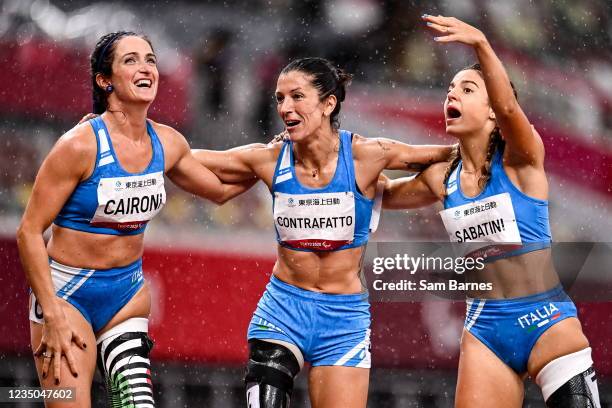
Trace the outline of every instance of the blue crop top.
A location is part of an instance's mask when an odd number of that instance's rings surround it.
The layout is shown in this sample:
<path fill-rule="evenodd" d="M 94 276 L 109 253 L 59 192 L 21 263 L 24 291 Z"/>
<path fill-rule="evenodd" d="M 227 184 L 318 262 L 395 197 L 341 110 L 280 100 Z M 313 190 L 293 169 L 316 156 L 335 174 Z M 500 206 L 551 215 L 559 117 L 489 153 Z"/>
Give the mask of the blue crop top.
<path fill-rule="evenodd" d="M 483 191 L 478 195 L 472 198 L 466 196 L 461 192 L 460 176 L 462 161 L 450 175 L 446 185 L 447 195 L 444 200 L 444 210 L 440 212 L 443 221 L 451 241 L 460 243 L 483 242 L 506 243 L 511 245 L 491 246 L 480 254 L 485 254 L 488 261 L 516 255 L 549 247 L 551 242 L 548 208 L 548 201 L 534 198 L 522 193 L 509 179 L 503 167 L 503 151 L 499 148 L 494 155 L 491 167 L 491 175 Z"/>
<path fill-rule="evenodd" d="M 274 223 L 279 244 L 292 249 L 307 251 L 328 251 L 341 250 L 365 245 L 368 239 L 374 201 L 364 196 L 357 190 L 352 152 L 352 132 L 339 130 L 339 153 L 334 177 L 328 185 L 322 188 L 312 188 L 302 185 L 297 178 L 294 165 L 293 144 L 290 140 L 285 141 L 278 158 L 272 184 Z"/>
<path fill-rule="evenodd" d="M 89 178 L 79 183 L 53 222 L 57 225 L 66 228 L 93 233 L 111 235 L 134 235 L 143 233 L 147 224 L 161 209 L 165 203 L 166 197 L 164 185 L 164 154 L 162 145 L 152 125 L 147 121 L 147 130 L 150 137 L 153 151 L 152 158 L 146 169 L 139 173 L 129 173 L 122 168 L 116 156 L 108 131 L 102 118 L 98 117 L 89 121 L 96 137 L 98 148 L 94 170 Z"/>

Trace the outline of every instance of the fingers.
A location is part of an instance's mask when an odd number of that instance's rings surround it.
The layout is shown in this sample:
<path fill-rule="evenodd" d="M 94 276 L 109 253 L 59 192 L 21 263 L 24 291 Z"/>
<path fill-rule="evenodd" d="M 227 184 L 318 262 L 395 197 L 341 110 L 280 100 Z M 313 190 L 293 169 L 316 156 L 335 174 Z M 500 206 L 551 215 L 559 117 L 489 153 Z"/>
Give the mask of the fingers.
<path fill-rule="evenodd" d="M 41 342 L 35 351 L 34 354 L 35 357 L 40 357 L 42 354 L 46 349 L 46 344 L 45 344 L 42 342 Z"/>
<path fill-rule="evenodd" d="M 455 32 L 453 27 L 448 26 L 430 22 L 427 22 L 427 27 L 432 29 L 437 32 L 443 34 L 451 34 Z"/>
<path fill-rule="evenodd" d="M 41 354 L 43 360 L 42 371 L 42 378 L 45 379 L 47 378 L 51 361 L 52 361 L 52 356 L 50 355 L 46 355 L 46 351 L 44 356 Z"/>
<path fill-rule="evenodd" d="M 87 113 L 78 123 L 78 124 L 82 124 L 82 123 L 92 119 L 100 115 L 98 115 L 91 113 Z"/>
<path fill-rule="evenodd" d="M 83 350 L 84 350 L 88 347 L 87 346 L 85 343 L 83 338 L 79 335 L 75 333 L 73 333 L 73 337 L 72 341 L 80 348 Z"/>
<path fill-rule="evenodd" d="M 457 29 L 452 18 L 445 17 L 441 16 L 437 16 L 423 15 L 422 18 L 426 22 L 426 26 L 442 36 L 434 37 L 434 40 L 440 42 L 447 42 L 454 41 L 456 38 L 451 35 L 456 33 Z"/>
<path fill-rule="evenodd" d="M 78 377 L 77 364 L 71 351 L 69 350 L 65 355 L 70 370 L 74 377 Z"/>
<path fill-rule="evenodd" d="M 61 376 L 61 352 L 60 350 L 53 352 L 53 356 L 52 361 L 55 381 L 55 385 L 59 385 L 60 384 Z"/>
<path fill-rule="evenodd" d="M 35 354 L 36 356 L 42 358 L 43 365 L 42 366 L 42 378 L 46 379 L 49 373 L 49 370 L 52 365 L 55 381 L 55 385 L 59 385 L 61 378 L 61 356 L 63 355 L 66 359 L 71 372 L 74 377 L 78 377 L 77 363 L 71 350 L 69 350 L 65 353 L 63 353 L 59 350 L 52 353 L 46 350 L 42 353 L 40 345 Z M 86 345 L 80 337 L 75 341 L 82 349 L 86 348 Z"/>
<path fill-rule="evenodd" d="M 443 43 L 452 42 L 458 42 L 474 46 L 479 44 L 486 40 L 483 34 L 477 29 L 454 17 L 435 16 L 423 15 L 422 18 L 426 23 L 428 28 L 432 29 L 438 36 L 434 37 L 435 41 Z"/>
<path fill-rule="evenodd" d="M 437 24 L 442 24 L 448 20 L 449 18 L 440 15 L 436 16 L 425 14 L 420 17 L 425 21 L 430 22 Z"/>

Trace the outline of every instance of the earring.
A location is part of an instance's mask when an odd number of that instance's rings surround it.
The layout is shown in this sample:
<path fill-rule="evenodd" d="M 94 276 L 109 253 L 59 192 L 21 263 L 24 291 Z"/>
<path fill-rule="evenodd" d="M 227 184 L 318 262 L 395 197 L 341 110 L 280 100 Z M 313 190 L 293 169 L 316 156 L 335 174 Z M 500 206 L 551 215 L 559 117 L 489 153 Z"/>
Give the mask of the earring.
<path fill-rule="evenodd" d="M 105 91 L 108 93 L 112 93 L 114 89 L 112 85 L 113 84 L 110 84 L 106 86 Z"/>

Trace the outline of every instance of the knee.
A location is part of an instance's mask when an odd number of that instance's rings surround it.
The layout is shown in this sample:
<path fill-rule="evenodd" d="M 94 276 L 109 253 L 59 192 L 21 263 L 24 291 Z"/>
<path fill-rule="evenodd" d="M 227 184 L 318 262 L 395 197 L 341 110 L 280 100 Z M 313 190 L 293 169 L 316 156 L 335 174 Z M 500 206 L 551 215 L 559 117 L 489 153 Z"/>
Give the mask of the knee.
<path fill-rule="evenodd" d="M 548 363 L 537 375 L 536 382 L 541 388 L 547 408 L 600 408 L 600 404 L 595 372 L 591 355 L 591 348 L 586 348 L 575 353 L 560 357 Z"/>
<path fill-rule="evenodd" d="M 145 406 L 154 406 L 154 402 L 149 355 L 153 346 L 153 342 L 147 333 L 148 320 L 143 318 L 132 318 L 116 326 L 98 338 L 98 365 L 100 370 L 105 378 L 110 406 L 116 406 L 123 401 L 129 401 L 134 407 Z"/>
<path fill-rule="evenodd" d="M 300 370 L 300 365 L 298 360 L 291 350 L 282 345 L 259 340 L 250 340 L 249 345 L 249 360 L 245 380 L 247 388 L 247 399 L 249 407 L 258 408 L 287 408 L 289 404 L 293 388 L 293 380 Z"/>

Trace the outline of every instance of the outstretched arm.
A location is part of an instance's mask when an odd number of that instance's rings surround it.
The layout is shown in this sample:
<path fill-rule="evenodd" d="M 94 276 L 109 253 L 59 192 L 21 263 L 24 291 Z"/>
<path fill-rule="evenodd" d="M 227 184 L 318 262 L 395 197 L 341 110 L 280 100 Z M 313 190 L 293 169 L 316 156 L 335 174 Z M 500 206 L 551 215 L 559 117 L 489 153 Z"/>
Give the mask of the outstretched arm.
<path fill-rule="evenodd" d="M 192 149 L 193 156 L 199 163 L 211 171 L 224 182 L 233 183 L 238 183 L 250 180 L 257 177 L 250 164 L 249 156 L 256 150 L 261 149 L 267 146 L 261 143 L 254 143 L 222 151 L 200 149 Z"/>
<path fill-rule="evenodd" d="M 249 189 L 257 180 L 256 176 L 246 177 L 236 183 L 224 183 L 211 171 L 199 163 L 194 156 L 185 138 L 173 128 L 160 124 L 154 123 L 157 132 L 164 144 L 166 159 L 166 174 L 172 182 L 182 189 L 203 198 L 209 199 L 217 204 L 221 204 Z"/>
<path fill-rule="evenodd" d="M 479 30 L 453 17 L 435 16 L 424 15 L 423 18 L 431 29 L 440 35 L 434 39 L 440 43 L 453 42 L 459 42 L 473 47 L 480 64 L 491 106 L 495 114 L 496 121 L 506 142 L 508 164 L 517 166 L 526 165 L 539 167 L 543 166 L 544 154 L 544 148 L 540 137 L 533 129 L 515 97 L 510 81 L 502 63 L 497 56 L 483 33 Z"/>
<path fill-rule="evenodd" d="M 226 183 L 221 181 L 215 174 L 205 167 L 200 164 L 192 155 L 190 150 L 187 150 L 184 155 L 174 167 L 167 172 L 168 177 L 178 186 L 182 189 L 191 193 L 210 200 L 220 205 L 250 189 L 258 180 L 255 176 L 236 183 Z"/>
<path fill-rule="evenodd" d="M 429 165 L 437 162 L 446 161 L 449 157 L 453 149 L 451 145 L 411 145 L 394 140 L 385 138 L 366 138 L 356 135 L 354 145 L 354 159 L 365 162 L 369 166 L 376 165 L 378 171 L 385 169 L 394 170 L 398 170 L 421 171 Z"/>
<path fill-rule="evenodd" d="M 388 209 L 411 209 L 418 208 L 430 205 L 442 199 L 444 194 L 442 182 L 447 163 L 443 162 L 428 167 L 427 169 L 415 176 L 409 177 L 403 177 L 396 179 L 388 179 L 385 175 L 380 175 L 386 179 L 383 199 L 383 208 Z"/>

